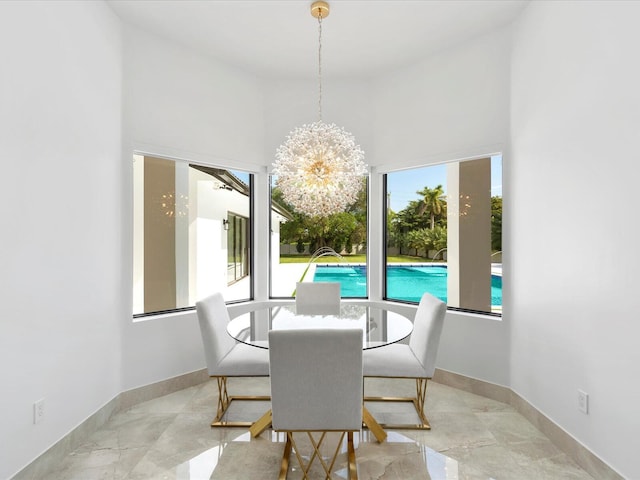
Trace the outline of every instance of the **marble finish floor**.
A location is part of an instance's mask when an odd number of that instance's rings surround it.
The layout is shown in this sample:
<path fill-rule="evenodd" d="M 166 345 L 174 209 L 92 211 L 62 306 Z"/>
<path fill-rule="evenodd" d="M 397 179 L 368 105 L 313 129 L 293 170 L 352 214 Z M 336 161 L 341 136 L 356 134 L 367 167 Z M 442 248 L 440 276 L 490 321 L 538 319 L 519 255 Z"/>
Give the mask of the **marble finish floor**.
<path fill-rule="evenodd" d="M 135 406 L 114 416 L 84 444 L 67 456 L 47 478 L 52 480 L 217 479 L 277 479 L 284 441 L 283 435 L 268 430 L 254 440 L 244 428 L 210 428 L 210 423 L 214 416 L 217 393 L 215 382 L 209 381 Z M 458 479 L 482 480 L 499 479 L 532 480 L 556 479 L 571 480 L 594 480 L 509 405 L 429 381 L 427 396 L 426 411 L 432 427 L 430 431 L 404 430 L 389 431 L 387 440 L 379 445 L 366 429 L 356 436 L 356 453 L 359 479 L 363 480 Z M 404 422 L 417 420 L 411 404 L 367 403 L 367 407 L 379 421 Z M 366 395 L 412 395 L 414 383 L 408 380 L 366 379 Z M 229 379 L 229 394 L 268 394 L 268 379 Z M 234 402 L 228 419 L 254 420 L 269 408 L 268 402 Z M 341 455 L 333 478 L 346 478 L 346 455 Z M 302 478 L 299 470 L 291 470 L 288 478 Z M 324 478 L 315 471 L 313 478 Z M 297 465 L 293 455 L 290 465 Z"/>

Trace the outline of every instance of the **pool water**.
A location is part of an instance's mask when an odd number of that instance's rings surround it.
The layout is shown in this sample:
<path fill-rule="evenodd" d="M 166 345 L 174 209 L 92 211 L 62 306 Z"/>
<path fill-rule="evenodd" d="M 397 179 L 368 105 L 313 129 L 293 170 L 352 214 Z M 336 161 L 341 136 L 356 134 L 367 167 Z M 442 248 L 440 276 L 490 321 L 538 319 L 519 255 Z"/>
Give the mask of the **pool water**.
<path fill-rule="evenodd" d="M 414 302 L 419 302 L 423 293 L 427 291 L 447 303 L 447 267 L 438 265 L 430 266 L 390 265 L 387 268 L 387 297 L 395 299 Z M 341 296 L 346 297 L 366 297 L 366 266 L 362 265 L 348 266 L 324 266 L 318 265 L 315 271 L 314 282 L 341 282 Z M 492 275 L 491 284 L 491 300 L 493 306 L 502 306 L 502 276 Z"/>

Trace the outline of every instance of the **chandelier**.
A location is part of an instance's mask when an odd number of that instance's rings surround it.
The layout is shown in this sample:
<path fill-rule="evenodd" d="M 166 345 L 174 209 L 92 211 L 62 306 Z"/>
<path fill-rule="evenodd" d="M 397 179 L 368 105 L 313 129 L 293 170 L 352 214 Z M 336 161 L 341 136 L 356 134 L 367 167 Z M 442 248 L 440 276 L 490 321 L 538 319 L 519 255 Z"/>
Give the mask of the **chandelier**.
<path fill-rule="evenodd" d="M 319 34 L 318 49 L 318 121 L 310 124 L 305 124 L 293 130 L 282 145 L 276 150 L 276 160 L 273 165 L 273 173 L 278 176 L 276 183 L 282 192 L 283 198 L 299 212 L 312 216 L 326 216 L 344 211 L 357 200 L 362 184 L 362 176 L 366 174 L 367 168 L 364 162 L 364 153 L 356 143 L 353 135 L 334 124 L 327 124 L 322 121 L 322 70 L 321 66 L 322 38 L 322 20 L 329 15 L 329 4 L 324 1 L 316 1 L 311 6 L 311 14 L 318 19 Z"/>

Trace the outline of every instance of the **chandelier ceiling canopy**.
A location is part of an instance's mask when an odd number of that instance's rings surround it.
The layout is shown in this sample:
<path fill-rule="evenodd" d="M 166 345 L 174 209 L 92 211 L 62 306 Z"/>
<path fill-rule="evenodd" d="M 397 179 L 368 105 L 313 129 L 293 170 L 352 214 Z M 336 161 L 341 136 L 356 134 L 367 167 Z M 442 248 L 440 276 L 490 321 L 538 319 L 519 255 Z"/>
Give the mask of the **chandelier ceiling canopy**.
<path fill-rule="evenodd" d="M 367 167 L 364 161 L 364 153 L 352 134 L 333 124 L 327 124 L 322 121 L 322 65 L 321 61 L 322 43 L 322 21 L 329 13 L 329 3 L 322 1 L 315 1 L 311 6 L 311 14 L 318 19 L 319 32 L 318 53 L 318 121 L 310 124 L 305 124 L 293 130 L 282 145 L 276 150 L 276 160 L 273 165 L 273 173 L 278 176 L 276 183 L 282 192 L 284 199 L 295 208 L 298 212 L 312 216 L 326 216 L 344 211 L 357 200 L 362 184 L 362 178 L 367 172 Z"/>

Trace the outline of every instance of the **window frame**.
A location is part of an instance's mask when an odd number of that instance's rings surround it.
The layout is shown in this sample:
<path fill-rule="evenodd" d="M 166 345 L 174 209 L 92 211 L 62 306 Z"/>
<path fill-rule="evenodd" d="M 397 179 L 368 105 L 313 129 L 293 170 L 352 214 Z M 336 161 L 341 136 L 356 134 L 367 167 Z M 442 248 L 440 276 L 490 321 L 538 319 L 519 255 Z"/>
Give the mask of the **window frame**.
<path fill-rule="evenodd" d="M 370 295 L 371 283 L 369 274 L 370 270 L 370 262 L 371 258 L 369 249 L 370 241 L 371 201 L 371 171 L 363 176 L 364 183 L 362 190 L 366 196 L 366 222 L 364 231 L 365 239 L 363 252 L 365 256 L 365 260 L 364 265 L 366 273 L 365 277 L 366 285 L 365 296 L 341 296 L 342 299 L 349 300 L 370 300 Z M 270 234 L 273 232 L 273 215 L 269 214 L 269 265 L 268 286 L 269 298 L 275 300 L 286 300 L 294 298 L 293 296 L 279 296 L 273 295 L 273 271 L 272 267 L 273 263 L 273 235 Z M 272 190 L 274 186 L 273 175 L 268 173 L 269 208 L 271 213 L 273 199 Z M 279 253 L 281 243 L 277 247 Z"/>
<path fill-rule="evenodd" d="M 185 165 L 189 168 L 194 168 L 207 174 L 206 169 L 215 169 L 230 173 L 235 180 L 229 179 L 231 183 L 235 182 L 236 191 L 247 196 L 248 206 L 248 247 L 248 287 L 249 293 L 248 297 L 244 298 L 226 300 L 227 305 L 247 302 L 255 300 L 255 283 L 256 279 L 255 270 L 254 248 L 256 223 L 255 214 L 255 173 L 238 168 L 194 160 L 190 160 L 152 153 L 133 150 L 132 155 L 134 163 L 136 157 L 150 157 Z M 195 311 L 195 304 L 191 305 L 148 312 L 133 313 L 133 302 L 132 304 L 132 319 L 136 321 L 169 315 Z M 236 178 L 233 172 L 241 172 L 248 174 L 248 184 Z M 135 281 L 134 274 L 132 270 L 132 281 L 131 290 L 133 293 Z M 135 193 L 133 193 L 132 210 L 136 209 Z M 135 225 L 132 231 L 132 246 L 135 242 Z M 135 177 L 132 183 L 132 192 L 136 192 Z M 247 218 L 243 215 L 228 209 L 227 212 Z M 134 264 L 136 254 L 134 246 L 133 257 Z M 240 184 L 245 185 L 246 189 L 238 187 Z M 135 223 L 135 215 L 131 223 Z M 201 166 L 204 170 L 197 168 Z M 218 179 L 222 182 L 226 181 Z"/>
<path fill-rule="evenodd" d="M 388 200 L 388 175 L 401 171 L 416 170 L 431 167 L 433 166 L 467 162 L 487 158 L 500 157 L 501 165 L 504 158 L 502 152 L 489 155 L 483 155 L 468 159 L 422 165 L 412 166 L 402 170 L 389 171 L 381 174 L 382 178 L 382 193 L 383 211 L 382 226 L 383 246 L 382 251 L 383 259 L 382 272 L 383 270 L 382 297 L 384 301 L 407 305 L 418 305 L 419 301 L 406 300 L 390 297 L 388 294 L 388 276 L 387 272 L 388 264 L 387 260 L 389 251 L 388 252 L 389 224 L 388 219 L 390 208 Z M 487 311 L 451 306 L 447 304 L 448 311 L 500 319 L 502 318 L 502 309 L 499 311 Z M 500 195 L 501 199 L 504 196 Z M 504 252 L 501 249 L 500 253 Z"/>

